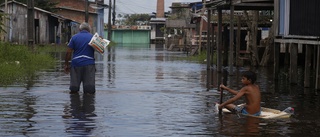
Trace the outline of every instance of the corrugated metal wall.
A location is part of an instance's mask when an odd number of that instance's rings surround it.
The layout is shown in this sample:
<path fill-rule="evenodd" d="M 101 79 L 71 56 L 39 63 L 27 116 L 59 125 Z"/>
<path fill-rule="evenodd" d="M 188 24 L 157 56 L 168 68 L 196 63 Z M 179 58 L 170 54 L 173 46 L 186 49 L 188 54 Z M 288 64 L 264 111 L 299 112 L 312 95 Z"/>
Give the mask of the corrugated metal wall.
<path fill-rule="evenodd" d="M 290 15 L 289 34 L 291 35 L 310 36 L 320 36 L 320 20 L 319 16 L 320 12 L 320 0 L 290 0 Z"/>

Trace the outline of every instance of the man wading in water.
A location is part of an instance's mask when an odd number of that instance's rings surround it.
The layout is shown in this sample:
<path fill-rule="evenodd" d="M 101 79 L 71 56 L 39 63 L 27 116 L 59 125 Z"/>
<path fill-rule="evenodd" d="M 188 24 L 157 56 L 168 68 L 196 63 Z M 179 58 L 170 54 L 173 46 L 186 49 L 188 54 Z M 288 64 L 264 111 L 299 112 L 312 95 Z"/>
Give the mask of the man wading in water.
<path fill-rule="evenodd" d="M 79 92 L 81 81 L 83 85 L 83 90 L 84 94 L 94 94 L 96 90 L 95 89 L 95 73 L 96 69 L 95 68 L 94 49 L 90 46 L 88 44 L 93 36 L 90 32 L 90 26 L 88 23 L 84 22 L 85 23 L 81 23 L 79 28 L 80 32 L 74 35 L 69 42 L 65 60 L 65 64 L 64 69 L 65 73 L 69 73 L 70 71 L 70 94 L 76 94 Z M 71 60 L 71 54 L 73 53 L 71 64 L 71 67 L 69 64 L 70 58 Z"/>

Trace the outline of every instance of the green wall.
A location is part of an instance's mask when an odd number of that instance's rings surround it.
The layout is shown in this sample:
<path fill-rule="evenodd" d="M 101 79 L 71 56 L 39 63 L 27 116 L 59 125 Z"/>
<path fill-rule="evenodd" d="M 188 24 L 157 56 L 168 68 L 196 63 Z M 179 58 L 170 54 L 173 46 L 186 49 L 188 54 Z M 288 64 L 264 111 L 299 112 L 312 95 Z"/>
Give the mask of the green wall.
<path fill-rule="evenodd" d="M 150 42 L 150 30 L 112 30 L 112 36 L 111 41 L 115 42 L 116 43 L 128 44 L 129 43 L 140 43 L 149 44 Z M 107 37 L 108 33 L 106 29 L 105 31 L 105 35 L 107 39 Z"/>

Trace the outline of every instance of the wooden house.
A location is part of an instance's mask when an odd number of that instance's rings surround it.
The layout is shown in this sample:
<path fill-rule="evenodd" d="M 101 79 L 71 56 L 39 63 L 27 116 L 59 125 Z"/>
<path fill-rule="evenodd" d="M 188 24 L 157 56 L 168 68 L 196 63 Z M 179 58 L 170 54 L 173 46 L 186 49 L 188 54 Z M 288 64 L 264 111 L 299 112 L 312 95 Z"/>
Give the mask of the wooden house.
<path fill-rule="evenodd" d="M 164 32 L 160 29 L 163 28 L 165 26 L 166 18 L 151 18 L 150 22 L 151 28 L 151 33 L 150 40 L 152 44 L 164 43 Z"/>
<path fill-rule="evenodd" d="M 61 16 L 44 10 L 36 7 L 34 9 L 34 25 L 35 31 L 34 35 L 35 41 L 34 39 L 34 44 L 39 44 L 60 43 L 64 43 L 68 41 L 72 34 L 71 33 L 76 27 L 77 23 L 65 18 Z M 14 1 L 7 2 L 7 12 L 3 10 L 6 8 L 4 4 L 0 5 L 0 7 L 7 15 L 8 19 L 4 29 L 6 30 L 6 34 L 4 34 L 5 40 L 6 41 L 19 44 L 28 44 L 27 27 L 27 5 L 25 4 Z"/>
<path fill-rule="evenodd" d="M 185 20 L 179 19 L 181 20 L 166 20 L 166 25 L 165 23 L 166 31 L 165 39 L 166 41 L 167 49 L 170 50 L 176 49 L 176 48 L 180 50 L 187 50 L 192 49 L 192 42 L 191 40 L 195 33 L 195 26 L 194 24 L 190 24 Z"/>
<path fill-rule="evenodd" d="M 80 23 L 85 22 L 86 12 L 88 15 L 88 22 L 90 25 L 92 30 L 90 31 L 93 33 L 98 32 L 99 36 L 104 36 L 104 9 L 108 7 L 108 5 L 105 5 L 103 0 L 88 0 L 88 3 L 85 2 L 85 0 L 53 0 L 51 1 L 56 2 L 58 3 L 56 7 L 57 11 L 56 14 L 60 15 L 67 18 Z"/>
<path fill-rule="evenodd" d="M 211 0 L 207 0 L 205 5 L 207 12 L 208 16 L 207 16 L 210 21 L 213 14 L 217 17 L 217 21 L 216 32 L 214 32 L 216 36 L 215 38 L 211 37 L 206 38 L 208 39 L 207 49 L 212 49 L 214 43 L 208 41 L 215 41 L 216 45 L 217 60 L 217 67 L 215 68 L 218 72 L 222 72 L 222 61 L 227 59 L 228 63 L 228 69 L 229 75 L 233 75 L 234 69 L 234 65 L 239 66 L 240 58 L 240 43 L 241 33 L 238 33 L 239 31 L 235 34 L 235 24 L 237 24 L 237 31 L 241 29 L 241 24 L 239 18 L 235 18 L 235 11 L 253 11 L 252 21 L 247 21 L 247 26 L 250 27 L 250 36 L 252 36 L 250 40 L 250 48 L 251 46 L 250 55 L 250 61 L 252 66 L 258 66 L 260 61 L 258 54 L 258 48 L 257 44 L 259 39 L 253 38 L 257 36 L 258 30 L 258 20 L 260 11 L 265 10 L 273 10 L 274 0 Z M 208 74 L 211 74 L 211 69 L 214 68 L 212 63 L 213 55 L 211 51 L 207 50 L 207 66 Z M 222 14 L 224 10 L 229 12 L 229 23 L 226 29 L 223 28 L 223 18 Z M 208 90 L 212 82 L 212 76 L 207 76 L 207 84 Z M 228 29 L 229 31 L 228 39 L 223 35 L 222 30 Z M 212 35 L 213 31 L 212 25 L 208 25 L 208 35 Z M 221 78 L 218 78 L 218 83 L 221 83 Z M 228 44 L 224 44 L 229 40 Z M 237 45 L 233 44 L 237 43 Z"/>
<path fill-rule="evenodd" d="M 310 87 L 314 85 L 315 89 L 320 90 L 320 84 L 320 44 L 319 40 L 320 36 L 320 20 L 318 16 L 320 12 L 320 4 L 319 0 L 310 0 L 306 1 L 296 0 L 274 0 L 274 17 L 275 43 L 274 62 L 275 74 L 279 73 L 279 68 L 280 64 L 284 64 L 288 63 L 290 67 L 289 74 L 290 83 L 294 84 L 298 84 L 298 71 L 297 66 L 299 65 L 304 66 L 304 87 Z M 285 56 L 285 60 L 280 53 L 284 53 L 280 49 L 284 49 Z M 300 47 L 303 51 L 298 51 Z M 314 80 L 310 80 L 312 76 Z M 315 83 L 310 82 L 315 80 Z M 314 74 L 310 73 L 314 71 Z M 277 78 L 276 74 L 274 78 Z"/>

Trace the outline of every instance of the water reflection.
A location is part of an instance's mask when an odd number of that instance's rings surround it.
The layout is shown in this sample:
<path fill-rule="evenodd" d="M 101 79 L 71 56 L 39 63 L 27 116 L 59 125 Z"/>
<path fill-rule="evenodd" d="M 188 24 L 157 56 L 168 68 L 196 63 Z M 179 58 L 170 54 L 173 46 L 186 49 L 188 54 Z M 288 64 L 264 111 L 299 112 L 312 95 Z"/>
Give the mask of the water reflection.
<path fill-rule="evenodd" d="M 220 121 L 220 130 L 222 135 L 231 136 L 256 136 L 261 134 L 260 129 L 262 128 L 260 124 L 261 123 L 261 119 L 252 117 L 246 117 L 241 115 L 227 114 L 219 117 Z"/>
<path fill-rule="evenodd" d="M 70 105 L 65 107 L 64 111 L 65 115 L 62 117 L 65 119 L 64 122 L 66 124 L 66 128 L 65 131 L 73 135 L 80 135 L 82 136 L 91 135 L 93 131 L 96 127 L 96 123 L 95 120 L 96 114 L 94 113 L 95 109 L 95 95 L 88 95 L 84 94 L 82 101 L 79 94 L 70 94 Z"/>
<path fill-rule="evenodd" d="M 15 134 L 22 133 L 20 134 L 26 135 L 30 132 L 34 131 L 36 130 L 32 128 L 36 125 L 36 122 L 32 120 L 32 119 L 37 112 L 36 111 L 33 107 L 36 103 L 36 97 L 31 95 L 26 92 L 2 92 L 4 91 L 0 92 L 0 130 L 1 136 L 9 136 L 13 134 L 11 133 Z"/>
<path fill-rule="evenodd" d="M 288 119 L 276 119 L 272 120 L 256 119 L 248 117 L 239 117 L 235 115 L 223 115 L 220 119 L 218 114 L 213 112 L 213 104 L 219 101 L 220 94 L 216 89 L 220 83 L 224 83 L 238 90 L 242 86 L 240 82 L 241 72 L 249 68 L 238 68 L 232 77 L 225 73 L 211 73 L 212 77 L 211 89 L 206 91 L 206 82 L 207 76 L 206 65 L 191 61 L 187 61 L 180 58 L 187 56 L 181 52 L 172 52 L 164 50 L 161 46 L 153 45 L 138 45 L 119 45 L 102 55 L 96 54 L 97 79 L 96 84 L 97 91 L 95 96 L 75 95 L 69 95 L 67 90 L 69 85 L 69 76 L 63 73 L 64 52 L 55 54 L 61 61 L 57 63 L 57 67 L 51 70 L 37 73 L 34 83 L 25 93 L 25 87 L 14 87 L 0 88 L 0 136 L 111 136 L 137 136 L 141 137 L 160 136 L 199 136 L 204 137 L 223 136 L 317 136 L 320 132 L 320 118 L 318 113 L 320 109 L 320 98 L 315 90 L 303 88 L 300 84 L 291 86 L 287 79 L 285 70 L 279 74 L 279 81 L 273 81 L 272 69 L 266 68 L 257 68 L 258 79 L 257 84 L 261 86 L 262 96 L 262 106 L 282 110 L 289 106 L 295 107 L 295 115 Z M 231 94 L 226 94 L 224 100 L 228 99 Z"/>

